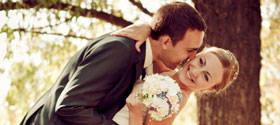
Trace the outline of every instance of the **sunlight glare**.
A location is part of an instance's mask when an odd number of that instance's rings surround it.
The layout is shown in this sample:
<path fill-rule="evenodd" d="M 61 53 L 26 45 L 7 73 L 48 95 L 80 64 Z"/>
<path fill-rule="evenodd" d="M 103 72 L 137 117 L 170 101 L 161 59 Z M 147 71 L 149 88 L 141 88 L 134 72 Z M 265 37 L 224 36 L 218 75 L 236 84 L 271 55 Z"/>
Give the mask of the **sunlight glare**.
<path fill-rule="evenodd" d="M 1 18 L 0 23 L 0 29 L 2 29 L 3 25 L 5 25 L 7 23 L 8 19 L 6 15 L 6 12 L 4 11 L 0 11 L 0 20 Z"/>

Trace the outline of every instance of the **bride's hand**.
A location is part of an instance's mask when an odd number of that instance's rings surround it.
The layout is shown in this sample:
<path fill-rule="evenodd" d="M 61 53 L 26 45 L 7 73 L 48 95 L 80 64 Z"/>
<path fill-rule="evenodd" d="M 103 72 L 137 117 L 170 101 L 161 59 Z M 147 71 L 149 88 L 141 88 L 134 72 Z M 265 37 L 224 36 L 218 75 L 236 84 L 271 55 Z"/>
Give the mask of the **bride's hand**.
<path fill-rule="evenodd" d="M 151 32 L 151 28 L 149 24 L 147 23 L 136 23 L 138 24 L 133 24 L 126 27 L 122 29 L 112 33 L 112 35 L 119 36 L 127 37 L 133 39 L 137 41 L 135 45 L 136 50 L 139 52 L 141 51 L 140 48 L 140 47 L 145 41 L 147 39 Z"/>
<path fill-rule="evenodd" d="M 130 113 L 139 115 L 141 116 L 143 112 L 143 110 L 145 107 L 145 106 L 141 101 L 137 95 L 138 94 L 136 94 L 132 92 L 128 97 L 126 100 L 126 104 L 128 108 Z"/>
<path fill-rule="evenodd" d="M 143 111 L 145 107 L 145 106 L 139 99 L 139 98 L 135 92 L 132 92 L 128 97 L 126 100 L 126 104 L 129 110 L 129 123 L 134 125 L 138 124 L 136 125 L 142 125 L 143 123 Z"/>

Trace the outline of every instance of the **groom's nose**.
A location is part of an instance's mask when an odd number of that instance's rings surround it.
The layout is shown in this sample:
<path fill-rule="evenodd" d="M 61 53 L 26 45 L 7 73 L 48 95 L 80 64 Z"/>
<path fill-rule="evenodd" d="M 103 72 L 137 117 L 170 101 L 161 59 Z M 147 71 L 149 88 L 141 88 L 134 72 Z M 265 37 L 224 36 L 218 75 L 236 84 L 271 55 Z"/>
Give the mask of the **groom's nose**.
<path fill-rule="evenodd" d="M 189 57 L 190 59 L 194 59 L 196 56 L 196 51 L 192 51 L 194 52 L 191 52 Z"/>

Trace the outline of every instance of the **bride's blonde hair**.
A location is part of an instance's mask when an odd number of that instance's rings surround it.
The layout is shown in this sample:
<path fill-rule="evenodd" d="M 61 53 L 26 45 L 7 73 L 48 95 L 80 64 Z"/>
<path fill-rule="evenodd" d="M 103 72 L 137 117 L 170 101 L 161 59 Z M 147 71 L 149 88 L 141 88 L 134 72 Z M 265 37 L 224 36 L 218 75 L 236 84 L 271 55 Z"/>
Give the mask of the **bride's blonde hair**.
<path fill-rule="evenodd" d="M 213 88 L 216 92 L 220 92 L 221 90 L 225 90 L 228 86 L 232 84 L 234 80 L 236 80 L 237 77 L 239 73 L 239 64 L 236 58 L 233 53 L 227 50 L 221 48 L 213 47 L 206 47 L 201 51 L 210 52 L 216 55 L 222 64 L 222 65 L 224 69 L 223 78 L 222 76 L 222 81 L 214 86 Z"/>

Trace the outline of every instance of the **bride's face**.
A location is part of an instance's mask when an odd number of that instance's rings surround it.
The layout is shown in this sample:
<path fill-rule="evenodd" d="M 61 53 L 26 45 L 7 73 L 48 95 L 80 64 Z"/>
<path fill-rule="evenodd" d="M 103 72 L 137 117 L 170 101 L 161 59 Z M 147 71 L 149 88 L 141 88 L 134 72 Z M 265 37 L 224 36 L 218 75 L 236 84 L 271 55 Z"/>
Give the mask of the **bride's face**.
<path fill-rule="evenodd" d="M 204 51 L 203 51 L 197 55 L 196 58 L 195 58 L 188 63 L 187 62 L 179 72 L 179 80 L 188 88 L 194 91 L 199 90 L 211 90 L 212 87 L 222 81 L 223 73 L 223 67 L 220 61 L 216 55 L 210 52 Z"/>

